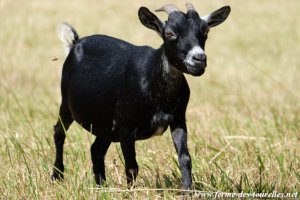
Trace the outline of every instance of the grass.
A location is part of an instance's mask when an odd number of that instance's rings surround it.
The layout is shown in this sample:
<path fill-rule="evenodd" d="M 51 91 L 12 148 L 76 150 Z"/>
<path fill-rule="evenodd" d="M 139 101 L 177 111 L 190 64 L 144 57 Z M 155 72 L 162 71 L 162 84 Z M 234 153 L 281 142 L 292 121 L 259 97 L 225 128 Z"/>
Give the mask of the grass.
<path fill-rule="evenodd" d="M 140 25 L 137 16 L 138 7 L 144 5 L 154 10 L 167 1 L 143 2 L 136 0 L 129 2 L 104 0 L 100 2 L 95 0 L 83 1 L 76 0 L 69 4 L 67 0 L 55 1 L 22 0 L 18 1 L 1 0 L 0 27 L 0 86 L 0 194 L 1 198 L 20 199 L 98 199 L 125 198 L 170 199 L 177 198 L 178 192 L 170 190 L 180 188 L 180 173 L 175 152 L 169 131 L 162 136 L 137 143 L 137 157 L 140 168 L 135 190 L 127 192 L 122 157 L 119 144 L 112 144 L 106 157 L 107 179 L 107 189 L 115 188 L 122 191 L 108 192 L 93 189 L 95 185 L 93 179 L 89 149 L 95 137 L 74 123 L 68 132 L 65 147 L 65 181 L 61 183 L 51 182 L 50 175 L 54 158 L 53 126 L 57 119 L 60 97 L 60 85 L 61 67 L 64 60 L 63 50 L 55 32 L 57 24 L 67 21 L 74 25 L 81 36 L 99 33 L 115 36 L 139 45 L 146 44 L 157 48 L 162 42 L 156 34 Z M 298 19 L 300 4 L 297 0 L 271 2 L 255 0 L 241 3 L 229 0 L 215 1 L 193 1 L 201 16 L 226 4 L 232 5 L 232 13 L 226 22 L 210 32 L 206 50 L 209 59 L 207 72 L 200 79 L 187 76 L 191 91 L 191 98 L 187 112 L 189 139 L 188 143 L 193 163 L 193 173 L 194 189 L 203 191 L 244 192 L 293 192 L 300 191 L 300 80 L 300 47 L 297 42 L 300 41 L 300 23 Z M 184 2 L 177 0 L 173 2 L 184 11 Z M 166 14 L 159 13 L 159 18 L 166 19 Z M 154 191 L 155 188 L 163 188 L 159 191 Z"/>

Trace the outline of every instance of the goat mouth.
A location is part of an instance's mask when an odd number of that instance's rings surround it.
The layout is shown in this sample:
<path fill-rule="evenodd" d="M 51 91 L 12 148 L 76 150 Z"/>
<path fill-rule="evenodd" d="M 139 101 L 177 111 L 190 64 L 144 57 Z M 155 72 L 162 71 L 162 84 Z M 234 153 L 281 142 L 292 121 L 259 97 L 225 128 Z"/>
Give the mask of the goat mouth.
<path fill-rule="evenodd" d="M 202 66 L 201 65 L 199 66 L 194 66 L 188 65 L 187 68 L 187 72 L 192 75 L 195 76 L 202 76 L 200 75 L 204 74 L 206 65 Z"/>

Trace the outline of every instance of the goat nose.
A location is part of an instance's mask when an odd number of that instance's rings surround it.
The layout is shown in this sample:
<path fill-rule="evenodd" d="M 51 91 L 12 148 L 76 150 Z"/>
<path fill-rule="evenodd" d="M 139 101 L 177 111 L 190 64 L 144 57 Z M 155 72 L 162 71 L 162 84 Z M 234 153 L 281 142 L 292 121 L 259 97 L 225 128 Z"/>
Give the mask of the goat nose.
<path fill-rule="evenodd" d="M 192 59 L 197 62 L 205 62 L 207 57 L 206 56 L 205 54 L 197 54 L 193 55 Z"/>

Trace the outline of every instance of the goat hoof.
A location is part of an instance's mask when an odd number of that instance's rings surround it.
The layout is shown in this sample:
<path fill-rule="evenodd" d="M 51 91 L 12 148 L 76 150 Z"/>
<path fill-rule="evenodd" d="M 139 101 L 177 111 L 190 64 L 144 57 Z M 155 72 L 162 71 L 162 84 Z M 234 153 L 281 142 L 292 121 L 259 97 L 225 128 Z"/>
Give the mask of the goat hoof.
<path fill-rule="evenodd" d="M 181 188 L 182 192 L 181 190 L 180 195 L 188 197 L 189 195 L 191 197 L 193 194 L 193 190 L 192 185 L 183 185 Z"/>
<path fill-rule="evenodd" d="M 98 174 L 94 174 L 94 177 L 97 187 L 99 187 L 103 186 L 105 182 L 105 178 L 103 178 L 103 177 L 99 172 Z"/>
<path fill-rule="evenodd" d="M 63 181 L 64 177 L 63 173 L 56 170 L 53 170 L 53 174 L 51 176 L 52 181 Z"/>

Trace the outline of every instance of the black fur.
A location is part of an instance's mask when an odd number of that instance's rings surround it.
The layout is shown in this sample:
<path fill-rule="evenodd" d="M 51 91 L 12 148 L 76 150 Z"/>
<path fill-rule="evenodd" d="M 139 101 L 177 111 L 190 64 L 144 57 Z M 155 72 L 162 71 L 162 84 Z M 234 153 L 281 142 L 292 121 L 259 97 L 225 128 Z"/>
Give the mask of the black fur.
<path fill-rule="evenodd" d="M 91 148 L 93 167 L 96 183 L 101 184 L 105 179 L 104 157 L 111 142 L 120 142 L 125 161 L 126 174 L 128 184 L 131 185 L 138 173 L 138 167 L 135 157 L 135 141 L 149 138 L 156 134 L 161 134 L 170 126 L 182 173 L 182 180 L 184 189 L 191 189 L 192 185 L 191 170 L 191 160 L 187 146 L 187 132 L 185 120 L 185 115 L 190 93 L 188 85 L 183 73 L 187 73 L 197 76 L 202 75 L 205 70 L 202 65 L 195 64 L 196 71 L 189 71 L 183 62 L 187 53 L 193 46 L 198 45 L 204 49 L 206 37 L 205 33 L 209 27 L 205 21 L 201 20 L 195 11 L 190 11 L 186 14 L 179 12 L 171 13 L 167 22 L 163 23 L 152 13 L 146 8 L 139 9 L 139 18 L 144 25 L 158 32 L 164 40 L 163 44 L 158 50 L 147 46 L 136 46 L 121 40 L 102 35 L 95 35 L 78 39 L 78 35 L 73 31 L 76 40 L 67 57 L 63 67 L 61 86 L 62 101 L 59 115 L 60 117 L 55 128 L 56 157 L 52 179 L 62 179 L 64 170 L 63 161 L 63 145 L 66 131 L 74 120 L 97 137 Z"/>

